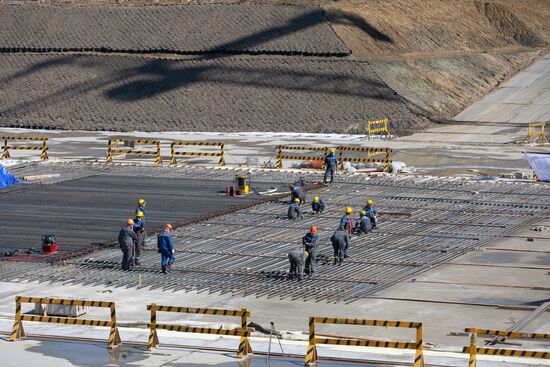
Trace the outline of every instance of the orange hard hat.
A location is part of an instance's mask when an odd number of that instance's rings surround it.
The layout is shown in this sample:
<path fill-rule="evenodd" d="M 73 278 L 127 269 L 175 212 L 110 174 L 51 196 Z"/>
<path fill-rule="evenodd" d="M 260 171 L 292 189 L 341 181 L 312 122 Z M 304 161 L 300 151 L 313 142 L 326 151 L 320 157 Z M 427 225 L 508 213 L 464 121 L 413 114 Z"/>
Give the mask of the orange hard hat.
<path fill-rule="evenodd" d="M 134 224 L 134 220 L 132 219 L 128 219 L 127 224 L 128 225 L 133 225 Z"/>
<path fill-rule="evenodd" d="M 316 234 L 317 232 L 317 227 L 315 226 L 311 226 L 310 231 L 312 234 Z"/>
<path fill-rule="evenodd" d="M 171 224 L 166 224 L 165 227 L 169 229 L 170 229 L 171 232 L 173 230 L 173 228 Z"/>

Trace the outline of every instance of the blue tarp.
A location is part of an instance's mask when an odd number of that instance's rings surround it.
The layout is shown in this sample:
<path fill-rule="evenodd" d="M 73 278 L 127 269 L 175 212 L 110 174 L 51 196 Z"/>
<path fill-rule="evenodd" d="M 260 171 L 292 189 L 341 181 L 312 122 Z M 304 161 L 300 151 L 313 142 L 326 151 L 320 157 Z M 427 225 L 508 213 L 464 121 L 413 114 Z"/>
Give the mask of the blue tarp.
<path fill-rule="evenodd" d="M 15 183 L 19 183 L 20 181 L 11 174 L 4 166 L 0 164 L 0 188 L 7 187 Z"/>

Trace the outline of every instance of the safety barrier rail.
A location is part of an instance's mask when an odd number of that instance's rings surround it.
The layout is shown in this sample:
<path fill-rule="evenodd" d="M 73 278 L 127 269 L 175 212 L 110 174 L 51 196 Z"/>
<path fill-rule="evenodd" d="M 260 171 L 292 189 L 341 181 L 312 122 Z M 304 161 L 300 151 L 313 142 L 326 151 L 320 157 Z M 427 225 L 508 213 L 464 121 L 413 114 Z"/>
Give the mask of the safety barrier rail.
<path fill-rule="evenodd" d="M 467 328 L 464 331 L 470 334 L 470 343 L 469 347 L 464 347 L 462 352 L 470 354 L 469 361 L 469 367 L 476 367 L 477 354 L 488 355 L 508 356 L 513 357 L 525 357 L 546 359 L 550 359 L 550 352 L 537 351 L 519 350 L 496 348 L 477 348 L 477 335 L 484 335 L 499 336 L 514 339 L 550 339 L 550 334 L 549 334 L 514 332 L 500 330 Z"/>
<path fill-rule="evenodd" d="M 305 366 L 312 366 L 319 362 L 317 350 L 317 344 L 375 347 L 416 350 L 414 362 L 414 367 L 424 367 L 423 348 L 423 339 L 422 323 L 416 322 L 393 321 L 383 320 L 350 319 L 346 318 L 314 317 L 309 317 L 309 343 L 305 361 Z M 386 341 L 359 339 L 355 339 L 350 337 L 339 337 L 321 338 L 316 336 L 315 331 L 315 324 L 334 324 L 345 325 L 372 326 L 416 329 L 416 340 L 414 343 L 408 342 Z"/>
<path fill-rule="evenodd" d="M 108 142 L 106 162 L 113 162 L 113 154 L 120 153 L 132 154 L 145 155 L 155 155 L 155 164 L 162 164 L 161 152 L 160 147 L 160 141 L 156 140 L 145 140 L 123 139 L 110 139 Z M 117 146 L 121 143 L 133 144 L 144 145 L 151 145 L 155 146 L 156 150 L 138 150 L 131 146 L 125 148 L 121 148 Z"/>
<path fill-rule="evenodd" d="M 337 146 L 339 166 L 342 170 L 344 162 L 367 163 L 384 163 L 384 172 L 389 172 L 392 161 L 392 149 L 388 148 L 377 148 L 355 147 L 349 147 L 339 146 L 338 148 Z M 367 153 L 367 157 L 350 157 L 345 155 L 346 152 L 350 152 Z M 372 157 L 383 156 L 382 158 L 374 158 Z"/>
<path fill-rule="evenodd" d="M 324 163 L 325 156 L 328 154 L 329 148 L 325 147 L 320 147 L 298 146 L 287 146 L 279 145 L 275 148 L 277 152 L 275 168 L 282 168 L 282 160 L 303 160 L 320 161 Z M 318 152 L 321 151 L 325 153 L 322 157 L 316 156 L 297 155 L 293 155 L 283 154 L 283 150 L 304 151 Z"/>
<path fill-rule="evenodd" d="M 224 153 L 225 155 L 225 144 L 221 142 L 197 142 L 181 141 L 171 142 L 171 156 L 170 165 L 177 165 L 176 156 L 187 156 L 196 157 L 200 156 L 213 157 L 220 157 L 218 163 L 219 166 L 224 166 L 225 164 Z M 186 152 L 188 151 L 180 152 L 176 151 L 176 146 L 201 146 L 220 147 L 220 153 L 206 152 Z"/>
<path fill-rule="evenodd" d="M 150 331 L 148 342 L 148 350 L 151 350 L 159 344 L 157 329 L 184 332 L 221 335 L 237 336 L 241 337 L 238 348 L 237 357 L 242 358 L 253 353 L 249 340 L 250 332 L 248 329 L 248 318 L 251 314 L 244 308 L 240 310 L 231 310 L 221 309 L 166 306 L 151 304 L 146 309 L 151 311 L 151 321 L 149 325 Z M 193 314 L 211 315 L 233 317 L 241 317 L 241 328 L 231 330 L 202 327 L 193 327 L 181 325 L 157 323 L 156 316 L 156 312 L 171 312 Z"/>
<path fill-rule="evenodd" d="M 4 140 L 3 151 L 1 158 L 3 159 L 10 158 L 9 149 L 18 150 L 40 150 L 41 154 L 40 159 L 43 160 L 47 160 L 48 158 L 47 150 L 48 150 L 47 144 L 48 138 L 26 137 L 7 136 L 3 136 L 1 140 Z M 16 141 L 32 141 L 38 141 L 43 143 L 39 146 L 15 145 L 10 145 L 7 143 L 11 140 Z"/>
<path fill-rule="evenodd" d="M 16 304 L 15 320 L 9 340 L 14 341 L 27 337 L 23 327 L 22 321 L 40 322 L 73 325 L 97 326 L 104 327 L 110 327 L 110 331 L 108 343 L 108 348 L 112 348 L 117 347 L 122 344 L 116 322 L 116 310 L 114 302 L 96 301 L 77 300 L 53 298 L 40 298 L 16 296 L 15 300 Z M 110 321 L 87 319 L 80 319 L 69 317 L 55 317 L 47 316 L 46 313 L 42 316 L 38 315 L 21 315 L 21 303 L 33 303 L 72 306 L 94 307 L 103 308 L 110 308 Z"/>
<path fill-rule="evenodd" d="M 534 123 L 528 123 L 527 142 L 528 143 L 536 143 L 543 144 L 548 143 L 545 133 L 545 123 L 543 122 L 538 122 Z"/>
<path fill-rule="evenodd" d="M 372 121 L 368 121 L 368 139 L 371 140 L 372 135 L 378 135 L 382 134 L 389 135 L 389 131 L 388 127 L 389 123 L 389 120 L 386 116 L 386 118 L 378 120 Z"/>

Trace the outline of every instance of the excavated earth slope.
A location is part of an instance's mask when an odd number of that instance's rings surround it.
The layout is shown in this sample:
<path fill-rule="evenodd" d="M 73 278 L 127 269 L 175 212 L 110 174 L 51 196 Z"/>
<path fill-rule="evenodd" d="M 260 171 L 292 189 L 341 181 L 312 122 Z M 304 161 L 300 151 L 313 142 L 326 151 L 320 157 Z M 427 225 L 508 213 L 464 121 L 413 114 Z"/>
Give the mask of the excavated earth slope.
<path fill-rule="evenodd" d="M 5 126 L 94 130 L 151 131 L 285 131 L 364 132 L 366 121 L 386 115 L 404 126 L 414 126 L 415 117 L 397 95 L 378 78 L 367 62 L 342 60 L 260 57 L 234 57 L 185 60 L 164 60 L 140 57 L 26 54 L 0 54 L 0 80 L 5 86 L 0 92 L 0 123 Z"/>

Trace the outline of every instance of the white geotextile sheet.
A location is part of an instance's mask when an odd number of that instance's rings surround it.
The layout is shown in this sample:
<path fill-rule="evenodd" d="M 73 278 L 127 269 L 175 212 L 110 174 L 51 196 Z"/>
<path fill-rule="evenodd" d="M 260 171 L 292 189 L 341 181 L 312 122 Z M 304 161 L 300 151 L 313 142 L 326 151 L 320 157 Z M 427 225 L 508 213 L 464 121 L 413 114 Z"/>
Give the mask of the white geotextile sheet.
<path fill-rule="evenodd" d="M 525 153 L 525 156 L 529 163 L 531 167 L 535 172 L 539 180 L 546 181 L 550 181 L 550 154 L 530 153 Z"/>

